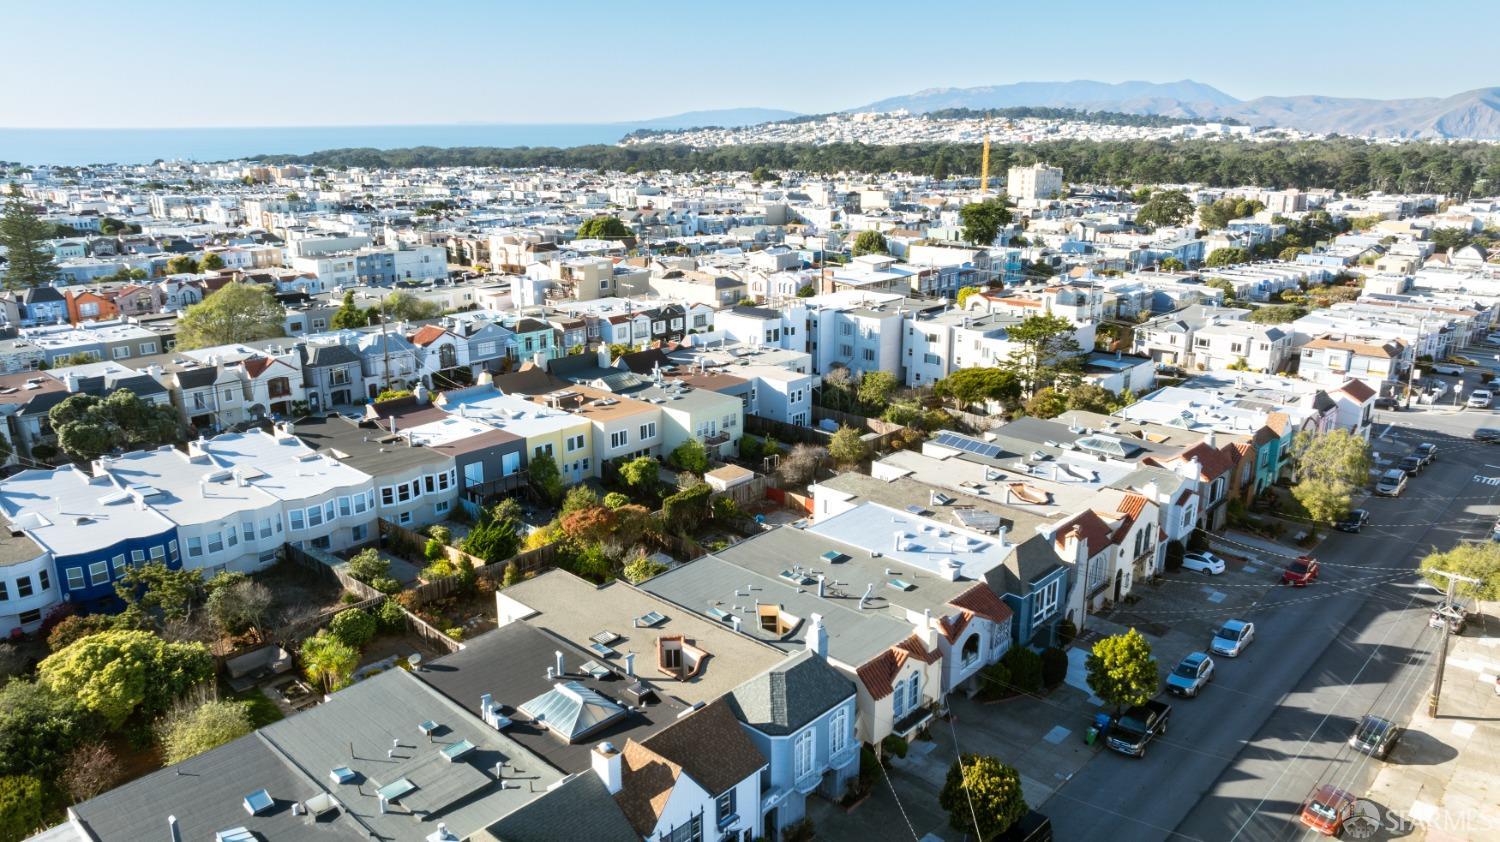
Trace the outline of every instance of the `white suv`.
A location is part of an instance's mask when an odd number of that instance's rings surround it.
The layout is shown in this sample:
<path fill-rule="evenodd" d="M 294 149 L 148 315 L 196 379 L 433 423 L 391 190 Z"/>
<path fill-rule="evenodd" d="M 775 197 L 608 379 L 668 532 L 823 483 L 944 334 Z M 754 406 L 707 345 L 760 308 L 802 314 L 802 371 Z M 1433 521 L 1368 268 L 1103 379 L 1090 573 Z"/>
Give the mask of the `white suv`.
<path fill-rule="evenodd" d="M 1471 408 L 1484 409 L 1490 408 L 1493 398 L 1492 394 L 1489 390 L 1479 389 L 1472 392 L 1467 400 L 1467 406 Z"/>

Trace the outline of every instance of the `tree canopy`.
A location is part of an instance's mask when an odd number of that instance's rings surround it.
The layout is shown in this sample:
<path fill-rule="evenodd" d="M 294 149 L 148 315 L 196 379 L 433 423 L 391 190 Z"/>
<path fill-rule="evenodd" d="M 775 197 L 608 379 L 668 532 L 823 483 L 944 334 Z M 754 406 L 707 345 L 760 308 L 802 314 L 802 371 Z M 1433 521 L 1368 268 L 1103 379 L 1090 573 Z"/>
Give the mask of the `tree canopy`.
<path fill-rule="evenodd" d="M 949 814 L 950 828 L 966 834 L 972 830 L 978 840 L 991 840 L 1004 833 L 1027 813 L 1028 807 L 1023 796 L 1020 776 L 1017 770 L 992 756 L 964 753 L 951 765 L 939 795 L 939 805 Z"/>
<path fill-rule="evenodd" d="M 840 465 L 849 466 L 857 465 L 869 456 L 869 446 L 863 439 L 859 431 L 855 428 L 844 426 L 834 433 L 831 439 L 828 451 L 830 456 Z"/>
<path fill-rule="evenodd" d="M 1216 248 L 1205 257 L 1205 265 L 1209 267 L 1224 267 L 1249 262 L 1250 256 L 1246 249 L 1235 247 Z"/>
<path fill-rule="evenodd" d="M 1153 192 L 1137 213 L 1135 222 L 1152 228 L 1178 226 L 1182 225 L 1192 219 L 1195 207 L 1183 190 L 1163 190 Z"/>
<path fill-rule="evenodd" d="M 961 409 L 983 401 L 998 401 L 1011 404 L 1019 400 L 1022 386 L 1013 371 L 999 367 L 958 369 L 934 384 L 934 393 L 940 397 L 952 400 L 957 408 Z"/>
<path fill-rule="evenodd" d="M 1050 385 L 1066 385 L 1080 366 L 1081 348 L 1075 337 L 1075 326 L 1064 317 L 1050 313 L 1030 316 L 1008 329 L 1008 340 L 1018 347 L 1011 352 L 1005 367 L 1013 372 L 1028 393 Z"/>
<path fill-rule="evenodd" d="M 875 230 L 866 230 L 859 233 L 855 238 L 852 247 L 853 256 L 859 256 L 867 254 L 889 254 L 888 245 L 884 234 Z"/>
<path fill-rule="evenodd" d="M 381 312 L 393 321 L 423 321 L 438 317 L 442 312 L 442 308 L 438 303 L 426 300 L 406 291 L 396 291 L 385 297 L 381 305 Z"/>
<path fill-rule="evenodd" d="M 1346 515 L 1351 505 L 1354 492 L 1367 483 L 1373 463 L 1368 442 L 1345 428 L 1321 433 L 1303 431 L 1296 434 L 1292 443 L 1293 476 L 1297 480 L 1291 491 L 1314 521 L 1331 522 Z"/>
<path fill-rule="evenodd" d="M 251 732 L 252 727 L 247 703 L 224 701 L 210 701 L 198 706 L 175 711 L 163 719 L 157 729 L 163 749 L 163 761 L 168 764 L 178 763 L 232 741 Z"/>
<path fill-rule="evenodd" d="M 1460 544 L 1447 551 L 1431 553 L 1422 560 L 1420 567 L 1425 578 L 1438 588 L 1446 590 L 1448 583 L 1447 578 L 1433 574 L 1429 571 L 1440 570 L 1480 580 L 1480 585 L 1459 581 L 1456 585 L 1455 593 L 1462 598 L 1490 601 L 1500 600 L 1500 544 L 1485 541 Z"/>
<path fill-rule="evenodd" d="M 965 241 L 977 246 L 987 247 L 993 244 L 998 237 L 1001 229 L 1010 223 L 1012 216 L 1004 198 L 992 198 L 981 202 L 963 205 L 959 213 L 959 220 L 962 227 L 962 236 Z"/>
<path fill-rule="evenodd" d="M 1086 661 L 1087 683 L 1094 694 L 1116 710 L 1145 703 L 1156 694 L 1159 688 L 1159 673 L 1157 661 L 1151 654 L 1151 646 L 1136 629 L 1132 628 L 1126 632 L 1104 638 L 1095 643 Z"/>
<path fill-rule="evenodd" d="M 632 230 L 619 219 L 613 216 L 602 215 L 593 217 L 580 224 L 577 234 L 578 239 L 623 239 L 633 236 Z"/>
<path fill-rule="evenodd" d="M 84 393 L 75 393 L 51 408 L 48 419 L 57 436 L 59 447 L 74 460 L 86 462 L 117 449 L 134 450 L 178 443 L 184 438 L 184 428 L 176 409 L 168 404 L 155 404 L 143 400 L 133 391 L 119 389 L 104 398 Z"/>
<path fill-rule="evenodd" d="M 113 728 L 118 727 L 136 710 L 152 713 L 163 711 L 177 698 L 193 686 L 212 677 L 214 666 L 212 657 L 205 646 L 195 643 L 170 643 L 147 631 L 112 630 L 85 637 L 44 659 L 38 667 L 38 681 L 53 692 L 73 695 L 84 707 L 97 713 Z"/>
<path fill-rule="evenodd" d="M 18 196 L 13 196 L 6 204 L 0 216 L 0 245 L 5 247 L 7 260 L 4 278 L 5 289 L 15 289 L 49 284 L 58 277 L 58 271 L 53 262 L 52 253 L 43 245 L 51 236 L 50 226 L 39 218 L 29 205 Z"/>
<path fill-rule="evenodd" d="M 1264 204 L 1258 200 L 1235 197 L 1226 197 L 1199 207 L 1198 216 L 1204 227 L 1211 230 L 1225 228 L 1230 221 L 1250 217 L 1264 209 Z"/>
<path fill-rule="evenodd" d="M 335 330 L 342 330 L 363 327 L 369 324 L 369 313 L 355 303 L 353 290 L 347 290 L 343 296 L 341 306 L 333 315 L 330 324 L 331 328 Z"/>
<path fill-rule="evenodd" d="M 284 335 L 285 310 L 274 298 L 269 288 L 259 284 L 240 282 L 232 282 L 185 310 L 178 322 L 178 348 L 183 350 L 268 339 Z"/>

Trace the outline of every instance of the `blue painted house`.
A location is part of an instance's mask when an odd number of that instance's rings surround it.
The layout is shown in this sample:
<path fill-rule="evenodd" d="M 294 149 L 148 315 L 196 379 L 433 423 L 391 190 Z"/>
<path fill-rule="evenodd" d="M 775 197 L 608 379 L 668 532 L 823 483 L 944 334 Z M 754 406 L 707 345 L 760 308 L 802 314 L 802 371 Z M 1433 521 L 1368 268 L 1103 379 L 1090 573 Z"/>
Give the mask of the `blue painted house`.
<path fill-rule="evenodd" d="M 118 603 L 113 586 L 128 568 L 156 560 L 175 570 L 181 567 L 175 524 L 150 506 L 148 500 L 160 491 L 146 486 L 119 487 L 107 476 L 93 478 L 71 465 L 53 470 L 27 470 L 0 483 L 0 508 L 14 532 L 18 530 L 52 555 L 57 586 L 53 605 L 69 601 L 85 611 L 112 610 Z"/>
<path fill-rule="evenodd" d="M 856 736 L 856 685 L 843 673 L 826 662 L 827 633 L 818 614 L 813 614 L 806 649 L 732 690 L 725 699 L 757 748 L 770 762 L 762 773 L 759 836 L 768 839 L 781 838 L 781 829 L 805 818 L 807 796 L 815 792 L 837 802 L 858 774 L 860 743 Z M 821 645 L 826 653 L 820 657 L 816 649 Z"/>
<path fill-rule="evenodd" d="M 988 578 L 990 585 L 1012 611 L 1012 640 L 1019 644 L 1041 649 L 1053 645 L 1056 638 L 1056 625 L 1068 616 L 1070 601 L 1070 567 L 1062 563 L 1050 538 L 1038 535 L 1020 543 L 1004 565 L 995 569 Z M 1072 616 L 1074 625 L 1081 627 L 1082 617 Z"/>

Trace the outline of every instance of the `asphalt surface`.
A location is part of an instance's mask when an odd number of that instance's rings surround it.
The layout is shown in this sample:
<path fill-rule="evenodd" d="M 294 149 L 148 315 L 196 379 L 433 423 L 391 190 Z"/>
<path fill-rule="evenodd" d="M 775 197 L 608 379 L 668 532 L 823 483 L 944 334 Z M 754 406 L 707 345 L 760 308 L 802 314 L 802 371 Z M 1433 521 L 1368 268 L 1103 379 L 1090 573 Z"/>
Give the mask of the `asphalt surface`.
<path fill-rule="evenodd" d="M 1361 534 L 1333 533 L 1316 551 L 1322 565 L 1320 584 L 1303 589 L 1275 588 L 1257 603 L 1226 601 L 1223 615 L 1254 621 L 1257 639 L 1240 659 L 1217 658 L 1216 681 L 1196 700 L 1174 700 L 1169 732 L 1139 760 L 1105 752 L 1086 765 L 1049 800 L 1046 807 L 1059 842 L 1187 839 L 1266 841 L 1315 838 L 1296 821 L 1301 803 L 1317 783 L 1333 783 L 1359 796 L 1370 785 L 1381 763 L 1348 748 L 1346 741 L 1357 719 L 1369 712 L 1402 722 L 1430 687 L 1439 632 L 1426 628 L 1427 612 L 1440 596 L 1410 572 L 1432 549 L 1446 549 L 1465 539 L 1487 538 L 1497 510 L 1500 488 L 1473 481 L 1477 472 L 1500 477 L 1500 445 L 1476 446 L 1469 437 L 1474 428 L 1500 422 L 1491 411 L 1443 410 L 1379 413 L 1374 450 L 1396 439 L 1439 444 L 1438 461 L 1410 481 L 1403 497 L 1368 499 L 1371 521 Z"/>

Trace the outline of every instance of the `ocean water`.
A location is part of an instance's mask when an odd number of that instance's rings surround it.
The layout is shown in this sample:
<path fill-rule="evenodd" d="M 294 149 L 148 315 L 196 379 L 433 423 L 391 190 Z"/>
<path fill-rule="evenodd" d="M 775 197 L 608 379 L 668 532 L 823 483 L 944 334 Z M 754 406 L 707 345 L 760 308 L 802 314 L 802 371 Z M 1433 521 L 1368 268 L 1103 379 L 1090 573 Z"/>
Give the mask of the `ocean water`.
<path fill-rule="evenodd" d="M 396 148 L 418 146 L 452 147 L 457 146 L 550 146 L 565 147 L 616 142 L 637 126 L 629 124 L 480 124 L 174 129 L 34 129 L 0 128 L 0 160 L 29 164 L 76 165 L 101 163 L 146 164 L 158 159 L 208 162 L 275 154 L 304 154 L 321 150 L 347 147 Z"/>

